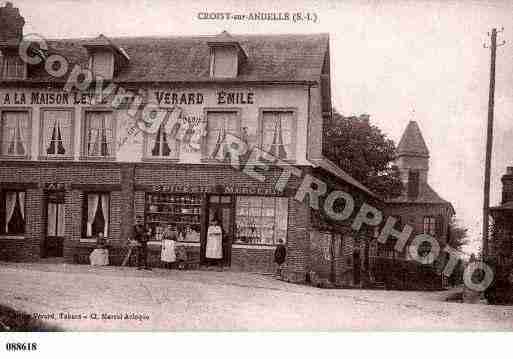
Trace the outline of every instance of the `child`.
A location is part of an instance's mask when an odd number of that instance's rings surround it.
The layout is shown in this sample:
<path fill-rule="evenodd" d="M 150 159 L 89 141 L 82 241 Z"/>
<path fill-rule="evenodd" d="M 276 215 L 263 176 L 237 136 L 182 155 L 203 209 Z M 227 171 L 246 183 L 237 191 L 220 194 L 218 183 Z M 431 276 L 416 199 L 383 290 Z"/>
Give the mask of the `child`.
<path fill-rule="evenodd" d="M 281 274 L 281 267 L 284 262 L 285 262 L 286 254 L 286 248 L 284 244 L 282 239 L 279 239 L 274 254 L 275 261 L 278 265 L 277 274 L 280 278 Z"/>
<path fill-rule="evenodd" d="M 90 255 L 90 264 L 94 266 L 105 266 L 109 265 L 109 253 L 106 247 L 106 243 L 103 232 L 99 232 L 97 238 L 96 247 Z"/>
<path fill-rule="evenodd" d="M 164 264 L 164 267 L 170 269 L 173 264 L 176 260 L 176 255 L 175 251 L 177 236 L 178 236 L 175 228 L 173 225 L 169 224 L 165 230 L 162 236 L 162 245 L 161 260 Z"/>

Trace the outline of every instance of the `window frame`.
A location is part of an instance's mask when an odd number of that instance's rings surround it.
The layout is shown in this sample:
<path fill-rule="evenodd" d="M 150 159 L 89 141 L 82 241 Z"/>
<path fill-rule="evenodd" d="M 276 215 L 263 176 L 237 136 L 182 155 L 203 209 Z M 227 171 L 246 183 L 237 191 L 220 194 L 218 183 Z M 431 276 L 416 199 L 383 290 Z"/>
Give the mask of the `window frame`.
<path fill-rule="evenodd" d="M 175 144 L 177 148 L 176 153 L 178 154 L 174 157 L 166 156 L 155 156 L 151 155 L 148 146 L 149 146 L 150 134 L 143 130 L 143 148 L 142 161 L 147 162 L 178 162 L 180 158 L 181 152 L 181 147 L 180 142 L 175 139 Z M 169 121 L 171 113 L 176 108 L 172 107 L 159 107 L 159 110 L 165 110 L 166 112 L 165 121 Z"/>
<path fill-rule="evenodd" d="M 31 151 L 32 149 L 32 131 L 33 113 L 31 107 L 0 107 L 0 158 L 3 160 L 18 160 L 23 159 L 27 160 L 31 159 L 32 155 Z M 28 135 L 25 155 L 10 155 L 2 153 L 2 149 L 1 142 L 3 138 L 3 117 L 5 112 L 23 112 L 27 113 L 28 117 Z"/>
<path fill-rule="evenodd" d="M 115 161 L 117 156 L 117 119 L 115 115 L 117 113 L 112 108 L 104 106 L 93 107 L 86 107 L 82 108 L 81 115 L 81 153 L 80 158 L 81 160 L 100 161 Z M 106 156 L 91 156 L 87 154 L 87 142 L 86 138 L 87 120 L 87 114 L 92 112 L 102 112 L 111 114 L 112 124 L 112 155 Z"/>
<path fill-rule="evenodd" d="M 25 80 L 27 77 L 27 71 L 28 73 L 27 65 L 18 55 L 8 54 L 7 55 L 3 54 L 0 58 L 0 79 L 3 80 Z M 17 61 L 19 61 L 18 65 L 21 65 L 23 70 L 22 73 L 21 77 L 12 76 L 8 76 L 8 60 L 10 59 L 14 59 Z"/>
<path fill-rule="evenodd" d="M 27 230 L 27 189 L 18 189 L 2 188 L 0 191 L 0 237 L 25 237 Z M 23 210 L 25 215 L 24 218 L 24 233 L 9 233 L 5 230 L 6 222 L 5 216 L 6 214 L 6 205 L 5 201 L 6 197 L 6 192 L 14 192 L 17 194 L 21 192 L 25 193 L 25 197 L 24 206 Z"/>
<path fill-rule="evenodd" d="M 238 217 L 238 208 L 239 199 L 242 197 L 250 198 L 255 197 L 263 199 L 264 198 L 273 198 L 274 202 L 274 211 L 275 215 L 274 217 L 273 226 L 275 226 L 277 218 L 276 214 L 278 205 L 278 200 L 285 200 L 287 207 L 287 225 L 285 229 L 285 237 L 283 243 L 285 245 L 287 244 L 289 239 L 288 234 L 289 236 L 290 212 L 290 201 L 288 197 L 276 196 L 270 196 L 248 195 L 236 195 L 234 199 L 234 208 L 235 212 L 234 219 L 234 228 L 233 245 L 242 246 L 242 247 L 247 246 L 275 247 L 278 245 L 276 234 L 276 228 L 274 228 L 273 236 L 274 242 L 273 244 L 265 243 L 247 243 L 241 242 L 237 240 L 237 233 L 238 225 L 237 221 Z M 248 210 L 255 207 L 248 206 Z M 258 208 L 262 209 L 266 207 L 262 206 Z M 255 218 L 262 218 L 263 216 L 258 217 L 252 217 Z M 248 217 L 249 215 L 245 216 Z"/>
<path fill-rule="evenodd" d="M 39 145 L 39 160 L 73 160 L 75 152 L 75 109 L 67 107 L 46 107 L 40 109 L 40 115 L 39 138 L 40 136 Z M 44 132 L 44 112 L 59 111 L 67 112 L 71 113 L 71 127 L 70 150 L 70 154 L 63 155 L 47 154 L 45 150 L 45 145 L 43 136 Z"/>
<path fill-rule="evenodd" d="M 208 115 L 209 113 L 228 112 L 235 113 L 238 123 L 238 136 L 240 139 L 242 132 L 242 108 L 238 107 L 206 107 L 203 111 L 206 124 L 206 134 L 207 135 L 203 136 L 201 148 L 201 161 L 211 163 L 218 163 L 222 164 L 225 161 L 219 161 L 214 158 L 210 158 L 209 155 L 207 145 L 208 147 L 208 139 L 210 128 L 209 129 Z"/>
<path fill-rule="evenodd" d="M 407 197 L 411 199 L 417 199 L 420 195 L 420 170 L 416 169 L 410 169 L 408 172 L 407 193 Z"/>
<path fill-rule="evenodd" d="M 297 160 L 297 114 L 298 110 L 297 107 L 261 107 L 259 109 L 257 133 L 258 143 L 258 147 L 263 151 L 265 151 L 263 144 L 264 138 L 264 113 L 269 112 L 292 112 L 292 118 L 291 135 L 293 151 L 293 156 L 285 159 L 277 159 L 284 162 L 291 163 L 295 163 Z"/>
<path fill-rule="evenodd" d="M 95 235 L 87 236 L 87 225 L 88 203 L 88 195 L 93 194 L 99 195 L 101 200 L 101 195 L 108 195 L 108 201 L 109 207 L 108 212 L 107 233 L 104 233 L 104 238 L 108 239 L 111 231 L 112 205 L 112 192 L 108 191 L 83 191 L 82 201 L 81 208 L 82 208 L 81 221 L 80 238 L 86 241 L 90 240 L 95 238 Z"/>
<path fill-rule="evenodd" d="M 423 229 L 423 234 L 427 234 L 434 237 L 436 236 L 436 216 L 431 215 L 427 215 L 423 217 L 423 226 L 422 231 Z M 428 222 L 425 221 L 427 220 Z"/>

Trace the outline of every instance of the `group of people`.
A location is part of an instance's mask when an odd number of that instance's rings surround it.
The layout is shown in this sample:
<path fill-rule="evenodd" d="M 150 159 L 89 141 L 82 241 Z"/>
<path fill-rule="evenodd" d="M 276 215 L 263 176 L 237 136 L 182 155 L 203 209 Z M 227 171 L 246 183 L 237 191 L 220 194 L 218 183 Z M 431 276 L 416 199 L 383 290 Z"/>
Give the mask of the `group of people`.
<path fill-rule="evenodd" d="M 187 254 L 184 247 L 177 245 L 178 237 L 178 233 L 176 227 L 172 224 L 168 224 L 162 235 L 161 252 L 161 259 L 164 268 L 173 268 L 184 269 L 187 258 Z M 207 232 L 207 238 L 205 252 L 205 257 L 207 265 L 215 264 L 222 268 L 223 266 L 223 231 L 217 220 L 214 217 L 209 226 Z M 137 251 L 137 269 L 151 270 L 148 260 L 148 242 L 151 236 L 151 232 L 139 218 L 134 228 L 134 241 L 132 245 Z M 98 233 L 96 248 L 90 253 L 90 264 L 96 266 L 104 266 L 109 265 L 109 257 L 108 246 L 104 237 L 104 233 Z M 281 267 L 285 260 L 286 254 L 286 248 L 281 238 L 274 252 L 275 261 L 278 265 L 278 275 L 281 271 Z"/>
<path fill-rule="evenodd" d="M 187 254 L 185 248 L 177 245 L 178 237 L 177 228 L 172 224 L 168 224 L 162 235 L 161 250 L 161 261 L 164 268 L 173 268 L 184 269 L 187 258 Z M 205 252 L 205 256 L 208 265 L 216 264 L 223 267 L 223 232 L 216 219 L 213 218 L 207 232 L 207 240 Z M 150 237 L 150 231 L 139 221 L 134 228 L 134 239 L 137 244 L 137 265 L 138 269 L 152 270 L 148 263 L 148 254 L 147 243 Z"/>

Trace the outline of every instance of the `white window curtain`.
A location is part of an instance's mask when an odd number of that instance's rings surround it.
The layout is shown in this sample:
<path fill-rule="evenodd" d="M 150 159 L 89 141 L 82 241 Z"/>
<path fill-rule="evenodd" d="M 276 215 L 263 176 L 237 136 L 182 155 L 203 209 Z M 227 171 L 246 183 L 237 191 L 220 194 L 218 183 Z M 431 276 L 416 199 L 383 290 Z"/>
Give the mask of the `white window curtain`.
<path fill-rule="evenodd" d="M 57 203 L 48 203 L 48 214 L 47 235 L 50 236 L 55 236 L 56 232 L 57 207 Z"/>
<path fill-rule="evenodd" d="M 16 154 L 19 155 L 25 155 L 26 153 L 25 144 L 25 140 L 24 121 L 25 117 L 23 113 L 18 113 L 17 129 L 16 148 Z"/>
<path fill-rule="evenodd" d="M 57 209 L 58 209 L 57 214 L 58 212 L 57 219 L 57 236 L 62 237 L 65 235 L 65 204 L 60 203 L 62 204 L 58 204 Z"/>
<path fill-rule="evenodd" d="M 87 156 L 110 156 L 112 153 L 112 123 L 111 114 L 106 112 L 89 112 L 87 115 Z"/>
<path fill-rule="evenodd" d="M 288 159 L 293 158 L 294 152 L 293 141 L 292 137 L 293 131 L 293 117 L 291 112 L 266 111 L 263 115 L 262 132 L 262 146 L 264 151 L 268 152 L 274 156 L 281 159 Z"/>
<path fill-rule="evenodd" d="M 208 118 L 207 147 L 207 151 L 210 158 L 216 158 L 221 159 L 225 157 L 226 149 L 224 148 L 226 136 L 228 134 L 239 137 L 240 135 L 240 120 L 236 112 L 212 112 L 208 114 Z"/>
<path fill-rule="evenodd" d="M 21 215 L 23 220 L 25 221 L 25 192 L 18 192 L 18 196 L 19 200 L 20 208 Z"/>
<path fill-rule="evenodd" d="M 28 118 L 27 113 L 15 111 L 17 112 L 4 112 L 2 116 L 2 155 L 21 156 L 26 155 L 27 149 L 27 138 L 26 134 L 28 134 Z"/>
<path fill-rule="evenodd" d="M 16 192 L 8 192 L 7 191 L 5 200 L 6 204 L 6 215 L 5 228 L 5 232 L 8 233 L 8 225 L 11 219 L 14 212 L 16 201 Z"/>
<path fill-rule="evenodd" d="M 87 237 L 91 237 L 92 235 L 92 227 L 96 214 L 97 209 L 98 207 L 99 199 L 99 195 L 95 194 L 89 194 L 88 197 L 88 213 L 87 224 L 86 233 Z"/>
<path fill-rule="evenodd" d="M 61 111 L 44 111 L 44 121 L 43 130 L 44 132 L 43 136 L 46 145 L 44 149 L 47 155 L 70 155 L 71 139 L 72 135 L 71 130 L 71 111 Z"/>
<path fill-rule="evenodd" d="M 65 205 L 62 203 L 48 203 L 48 215 L 47 236 L 54 236 L 63 237 L 65 233 Z"/>
<path fill-rule="evenodd" d="M 107 237 L 108 233 L 109 213 L 109 195 L 107 194 L 102 194 L 101 197 L 102 208 L 104 220 L 105 221 L 104 230 L 104 236 Z"/>

